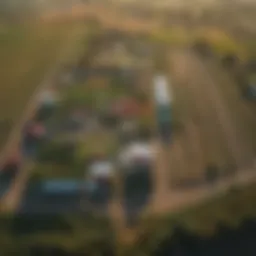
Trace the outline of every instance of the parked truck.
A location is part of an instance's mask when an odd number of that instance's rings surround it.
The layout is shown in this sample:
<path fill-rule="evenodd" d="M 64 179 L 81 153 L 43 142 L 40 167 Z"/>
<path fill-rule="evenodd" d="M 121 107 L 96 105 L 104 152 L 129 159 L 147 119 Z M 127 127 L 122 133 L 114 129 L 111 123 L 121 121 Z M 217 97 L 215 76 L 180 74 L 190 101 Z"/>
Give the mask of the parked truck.
<path fill-rule="evenodd" d="M 165 142 L 169 143 L 171 138 L 172 132 L 172 110 L 171 112 L 172 104 L 172 97 L 169 84 L 168 83 L 167 78 L 163 75 L 157 75 L 156 77 L 155 75 L 153 82 L 153 86 L 154 90 L 153 91 L 155 103 L 156 115 L 158 129 L 161 139 Z"/>

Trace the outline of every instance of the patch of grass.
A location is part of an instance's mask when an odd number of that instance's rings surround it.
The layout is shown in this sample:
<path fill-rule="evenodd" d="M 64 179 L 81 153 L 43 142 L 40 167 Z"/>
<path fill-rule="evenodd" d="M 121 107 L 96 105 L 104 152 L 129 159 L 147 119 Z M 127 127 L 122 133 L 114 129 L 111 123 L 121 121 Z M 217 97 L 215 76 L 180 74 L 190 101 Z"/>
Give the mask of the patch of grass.
<path fill-rule="evenodd" d="M 22 112 L 31 95 L 35 89 L 42 80 L 47 72 L 52 68 L 60 54 L 59 50 L 66 42 L 71 29 L 72 31 L 76 25 L 72 23 L 64 24 L 42 24 L 24 25 L 7 25 L 0 31 L 0 66 L 1 70 L 0 101 L 0 120 L 8 120 L 11 124 L 15 123 Z M 6 140 L 9 130 L 0 132 L 0 148 Z"/>
<path fill-rule="evenodd" d="M 37 176 L 41 179 L 63 179 L 61 178 L 66 179 L 64 178 L 70 179 L 79 178 L 83 177 L 84 173 L 84 170 L 81 170 L 77 168 L 73 168 L 70 166 L 69 166 L 62 164 L 53 164 L 49 163 L 41 164 L 38 163 L 34 169 L 32 171 L 33 175 Z"/>
<path fill-rule="evenodd" d="M 242 189 L 231 190 L 224 195 L 217 196 L 209 201 L 193 207 L 185 211 L 173 214 L 167 213 L 163 216 L 149 216 L 142 219 L 141 225 L 143 232 L 143 236 L 144 240 L 139 245 L 139 241 L 135 246 L 137 249 L 142 248 L 150 251 L 158 246 L 160 241 L 161 241 L 172 234 L 176 225 L 178 224 L 198 235 L 207 236 L 213 235 L 217 230 L 219 224 L 224 224 L 231 228 L 237 228 L 246 218 L 254 218 L 256 215 L 255 199 L 256 201 L 256 188 L 254 184 Z"/>
<path fill-rule="evenodd" d="M 85 217 L 71 215 L 73 216 L 57 216 L 53 217 L 49 216 L 48 217 L 38 216 L 35 218 L 29 217 L 29 219 L 19 217 L 19 227 L 16 226 L 17 231 L 9 231 L 12 229 L 4 230 L 1 225 L 0 234 L 1 240 L 0 244 L 1 246 L 0 251 L 1 255 L 29 255 L 28 251 L 30 247 L 37 248 L 59 248 L 71 254 L 79 252 L 81 253 L 88 252 L 92 253 L 93 255 L 97 255 L 97 250 L 100 256 L 104 247 L 111 247 L 113 245 L 114 237 L 113 231 L 110 225 L 110 220 L 106 217 L 87 216 Z M 54 217 L 59 219 L 53 226 L 52 230 L 47 228 L 42 231 L 43 222 L 46 226 L 51 227 L 51 221 L 55 221 Z M 8 217 L 8 225 L 13 225 L 15 220 L 13 217 Z M 34 232 L 30 233 L 24 233 L 24 228 L 26 232 L 31 228 L 27 226 L 32 224 Z M 64 232 L 62 228 L 67 226 L 71 227 Z M 15 244 L 15 248 L 13 248 L 13 244 Z"/>
<path fill-rule="evenodd" d="M 214 232 L 216 229 L 216 224 L 220 223 L 224 223 L 229 226 L 234 227 L 238 226 L 245 218 L 250 218 L 256 216 L 256 208 L 254 203 L 256 199 L 256 194 L 255 183 L 243 189 L 234 190 L 230 190 L 226 195 L 217 197 L 208 202 L 204 203 L 185 212 L 179 215 L 178 221 L 182 222 L 185 226 L 194 231 L 202 233 L 209 231 Z"/>
<path fill-rule="evenodd" d="M 170 45 L 179 45 L 179 46 L 188 44 L 190 40 L 190 36 L 185 29 L 179 28 L 173 28 L 169 29 L 165 29 L 153 31 L 150 38 L 151 40 L 157 42 Z"/>
<path fill-rule="evenodd" d="M 85 138 L 84 142 L 81 142 L 77 149 L 77 158 L 79 162 L 81 159 L 85 159 L 88 157 L 95 155 L 102 154 L 108 156 L 110 156 L 116 153 L 118 148 L 118 140 L 115 134 L 111 134 L 107 132 L 96 132 L 92 134 L 90 134 Z"/>
<path fill-rule="evenodd" d="M 194 38 L 197 38 L 202 39 L 207 42 L 218 56 L 222 56 L 224 54 L 232 53 L 236 53 L 241 59 L 244 58 L 246 53 L 244 48 L 233 38 L 225 32 L 225 31 L 218 28 L 212 27 L 213 28 L 209 27 L 205 28 L 201 28 L 194 32 Z"/>

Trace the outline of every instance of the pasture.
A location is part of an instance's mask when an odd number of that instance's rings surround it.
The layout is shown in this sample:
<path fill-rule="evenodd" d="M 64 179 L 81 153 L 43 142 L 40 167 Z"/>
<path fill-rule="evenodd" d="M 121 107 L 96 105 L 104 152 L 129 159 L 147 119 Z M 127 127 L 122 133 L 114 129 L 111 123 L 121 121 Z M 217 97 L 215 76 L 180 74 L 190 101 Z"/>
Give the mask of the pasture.
<path fill-rule="evenodd" d="M 24 24 L 13 24 L 0 26 L 0 65 L 1 69 L 0 92 L 0 149 L 6 141 L 6 140 L 11 129 L 24 110 L 25 105 L 29 100 L 33 92 L 43 80 L 45 75 L 56 65 L 56 61 L 60 56 L 60 50 L 67 42 L 67 37 L 71 45 L 74 44 L 76 39 L 68 38 L 72 30 L 81 30 L 81 26 L 74 22 L 66 23 L 46 23 Z"/>

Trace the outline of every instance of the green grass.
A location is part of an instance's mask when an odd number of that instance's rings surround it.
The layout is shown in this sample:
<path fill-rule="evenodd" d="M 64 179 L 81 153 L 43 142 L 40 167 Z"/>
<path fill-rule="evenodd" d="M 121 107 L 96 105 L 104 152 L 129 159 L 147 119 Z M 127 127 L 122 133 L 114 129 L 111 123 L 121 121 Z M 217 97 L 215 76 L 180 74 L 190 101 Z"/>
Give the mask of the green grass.
<path fill-rule="evenodd" d="M 46 24 L 37 24 L 31 25 L 23 24 L 7 25 L 2 28 L 0 32 L 0 67 L 1 71 L 0 90 L 0 121 L 6 120 L 12 125 L 15 123 L 23 111 L 25 106 L 34 90 L 42 80 L 47 72 L 53 67 L 60 53 L 59 50 L 66 42 L 71 29 L 74 29 L 75 24 L 52 24 L 48 23 Z M 9 128 L 2 127 L 0 135 L 0 148 L 5 141 L 10 130 Z"/>
<path fill-rule="evenodd" d="M 177 28 L 165 29 L 154 31 L 151 34 L 150 39 L 154 42 L 156 42 L 169 45 L 177 45 L 182 46 L 187 45 L 190 41 L 191 40 L 190 36 L 186 30 L 178 27 Z"/>
<path fill-rule="evenodd" d="M 210 234 L 216 230 L 216 224 L 220 223 L 224 223 L 229 226 L 234 228 L 240 225 L 242 221 L 246 218 L 256 217 L 256 208 L 254 203 L 256 199 L 256 194 L 255 183 L 243 189 L 230 191 L 225 195 L 219 196 L 205 203 L 191 209 L 184 213 L 180 215 L 177 220 L 184 223 L 184 225 L 193 231 L 198 232 L 204 234 Z"/>
<path fill-rule="evenodd" d="M 103 246 L 108 244 L 112 244 L 114 240 L 114 236 L 112 228 L 111 228 L 109 219 L 105 217 L 87 216 L 85 217 L 71 215 L 73 216 L 59 216 L 57 223 L 54 224 L 53 230 L 36 231 L 40 225 L 35 218 L 28 221 L 24 220 L 20 220 L 19 223 L 23 223 L 23 228 L 16 226 L 15 230 L 11 227 L 14 222 L 14 216 L 10 217 L 1 216 L 1 224 L 0 233 L 1 240 L 0 243 L 0 255 L 29 255 L 28 250 L 31 246 L 33 247 L 38 246 L 47 247 L 51 246 L 60 248 L 71 253 L 80 252 L 80 253 L 89 251 L 95 255 L 96 255 L 97 250 L 102 250 L 101 246 L 95 246 L 95 244 L 99 244 Z M 24 233 L 27 229 L 26 224 L 33 225 L 34 232 L 30 233 Z M 40 221 L 45 222 L 54 221 L 54 217 L 52 220 L 46 217 L 45 219 L 40 216 Z M 63 232 L 63 226 L 68 226 L 71 228 Z M 51 226 L 47 222 L 46 226 Z M 15 244 L 15 249 L 13 248 L 13 244 Z"/>
<path fill-rule="evenodd" d="M 256 217 L 256 208 L 255 204 L 256 196 L 256 186 L 254 184 L 242 189 L 231 190 L 224 195 L 220 195 L 206 202 L 202 203 L 182 212 L 176 213 L 175 214 L 167 213 L 162 216 L 155 216 L 145 217 L 141 223 L 143 238 L 140 243 L 135 244 L 134 247 L 143 252 L 148 252 L 144 255 L 149 255 L 149 252 L 158 247 L 159 243 L 169 235 L 171 235 L 174 230 L 175 225 L 179 224 L 188 230 L 196 234 L 204 236 L 211 236 L 216 232 L 219 224 L 223 224 L 234 229 L 238 227 L 244 219 Z"/>
<path fill-rule="evenodd" d="M 40 164 L 38 163 L 34 169 L 32 171 L 33 175 L 37 176 L 37 174 L 40 178 L 41 179 L 65 179 L 65 178 L 69 179 L 73 179 L 77 178 L 81 179 L 84 175 L 84 171 L 83 169 L 81 170 L 77 168 L 73 168 L 70 166 L 69 166 L 62 164 L 58 164 L 44 163 Z"/>

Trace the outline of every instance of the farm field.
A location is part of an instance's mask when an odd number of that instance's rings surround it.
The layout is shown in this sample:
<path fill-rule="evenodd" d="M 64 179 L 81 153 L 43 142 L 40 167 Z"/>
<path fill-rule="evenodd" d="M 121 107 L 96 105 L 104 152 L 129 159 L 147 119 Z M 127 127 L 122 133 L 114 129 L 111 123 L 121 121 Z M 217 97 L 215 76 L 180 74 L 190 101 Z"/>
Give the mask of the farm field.
<path fill-rule="evenodd" d="M 120 244 L 126 241 L 136 246 L 141 234 L 147 235 L 160 223 L 166 234 L 172 224 L 159 215 L 169 216 L 198 232 L 206 233 L 212 231 L 219 220 L 236 226 L 244 216 L 253 215 L 255 208 L 248 206 L 253 198 L 250 194 L 255 190 L 243 188 L 255 181 L 256 132 L 255 106 L 253 100 L 249 101 L 241 92 L 235 75 L 223 66 L 223 58 L 231 51 L 243 56 L 243 62 L 247 60 L 240 46 L 218 30 L 192 31 L 188 34 L 182 29 L 152 31 L 143 36 L 135 34 L 102 27 L 97 25 L 88 41 L 81 41 L 81 52 L 71 65 L 67 65 L 63 72 L 57 75 L 42 93 L 36 113 L 27 120 L 20 132 L 21 140 L 19 148 L 22 158 L 19 168 L 8 173 L 17 176 L 2 203 L 4 210 L 10 202 L 10 212 L 18 214 L 67 215 L 72 223 L 78 230 L 72 231 L 77 241 L 65 236 L 63 244 L 58 234 L 47 237 L 38 235 L 34 240 L 30 237 L 24 239 L 21 243 L 28 243 L 31 238 L 35 244 L 42 240 L 49 245 L 49 240 L 68 251 L 74 252 L 74 248 L 81 248 L 82 238 L 98 241 L 104 239 L 109 229 L 101 234 L 97 229 L 91 235 L 84 231 L 89 223 L 80 224 L 83 218 L 91 215 L 106 218 L 108 224 L 104 223 L 104 228 L 110 224 L 116 235 L 115 241 Z M 165 93 L 169 106 L 158 104 L 156 88 L 161 82 L 168 87 L 170 93 Z M 237 211 L 236 217 L 227 220 L 231 210 L 239 209 L 235 202 L 236 194 L 239 201 L 246 197 L 245 211 Z M 61 44 L 61 39 L 68 35 L 63 31 L 54 34 L 54 48 Z M 82 34 L 80 38 L 84 38 L 85 29 L 82 24 L 77 30 Z M 153 215 L 156 219 L 151 222 L 143 219 Z M 128 153 L 133 144 L 134 154 L 132 158 Z M 70 37 L 71 50 L 78 51 L 72 42 Z M 205 225 L 200 228 L 200 217 Z M 204 42 L 209 52 L 205 53 Z M 207 39 L 201 39 L 203 33 Z M 203 201 L 206 206 L 200 206 Z"/>
<path fill-rule="evenodd" d="M 67 39 L 71 31 L 76 30 L 81 30 L 81 25 L 70 23 L 61 24 L 35 23 L 34 25 L 30 24 L 16 24 L 1 26 L 0 39 L 1 48 L 0 53 L 1 59 L 0 64 L 2 72 L 1 79 L 1 87 L 0 100 L 1 104 L 0 117 L 0 149 L 6 141 L 10 130 L 17 121 L 21 114 L 26 104 L 29 100 L 32 94 L 38 86 L 46 74 L 52 67 L 56 63 L 56 59 L 60 58 L 60 49 L 67 43 Z M 73 46 L 74 46 L 74 42 L 70 42 Z"/>
<path fill-rule="evenodd" d="M 35 160 L 30 167 L 23 166 L 30 169 L 27 174 L 28 181 L 27 188 L 24 178 L 21 182 L 24 189 L 15 191 L 13 210 L 22 213 L 35 210 L 39 211 L 44 204 L 47 211 L 47 201 L 43 196 L 43 192 L 51 181 L 66 184 L 80 184 L 90 182 L 92 163 L 97 160 L 101 164 L 114 162 L 114 174 L 117 160 L 118 153 L 129 139 L 123 130 L 123 124 L 131 122 L 135 127 L 135 134 L 131 134 L 135 141 L 140 139 L 145 140 L 141 136 L 150 136 L 150 126 L 151 114 L 150 103 L 147 95 L 144 91 L 144 82 L 140 81 L 140 69 L 136 66 L 124 69 L 118 66 L 102 68 L 101 63 L 97 63 L 100 67 L 81 66 L 81 64 L 73 70 L 71 83 L 56 83 L 50 88 L 57 97 L 52 110 L 46 109 L 46 114 L 42 114 L 38 109 L 34 116 L 24 127 L 21 143 L 22 154 Z M 34 123 L 36 129 L 40 132 L 44 126 L 45 137 L 42 142 L 31 147 L 26 130 Z M 72 211 L 84 206 L 84 199 L 79 196 L 75 195 L 67 200 L 65 209 Z M 97 54 L 101 54 L 109 49 L 98 49 Z M 55 204 L 56 210 L 61 209 Z M 42 187 L 41 182 L 47 182 Z M 36 207 L 37 201 L 41 206 Z M 143 135 L 146 131 L 149 135 Z M 117 58 L 117 62 L 122 60 Z M 125 75 L 126 80 L 122 80 Z"/>

